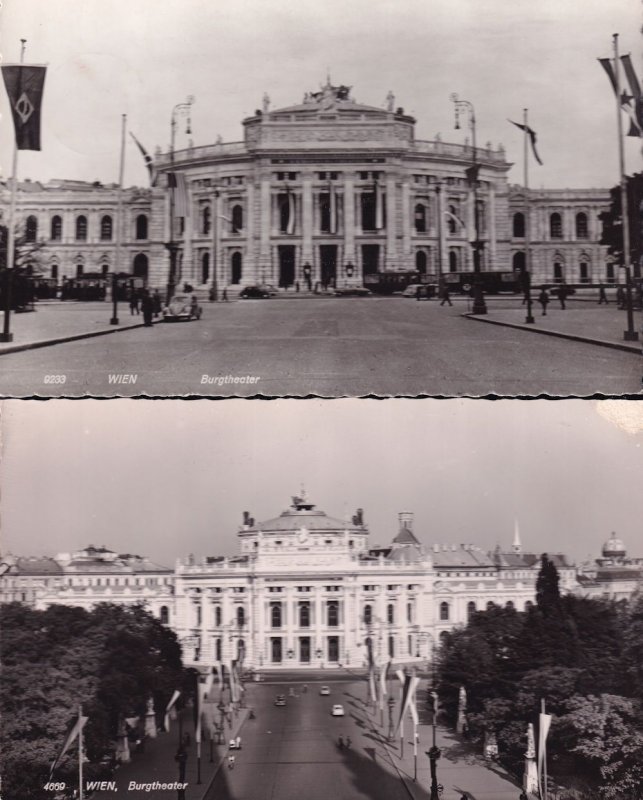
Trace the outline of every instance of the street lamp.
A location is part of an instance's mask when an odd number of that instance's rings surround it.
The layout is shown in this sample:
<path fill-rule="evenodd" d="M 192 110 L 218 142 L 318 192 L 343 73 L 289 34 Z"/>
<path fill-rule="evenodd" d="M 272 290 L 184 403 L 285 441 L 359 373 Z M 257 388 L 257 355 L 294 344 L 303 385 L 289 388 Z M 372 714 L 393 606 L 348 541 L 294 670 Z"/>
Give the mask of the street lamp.
<path fill-rule="evenodd" d="M 473 104 L 469 101 L 459 99 L 458 95 L 454 93 L 451 98 L 455 105 L 455 128 L 459 130 L 459 112 L 467 112 L 472 133 L 472 165 L 466 172 L 473 189 L 475 238 L 473 243 L 474 273 L 472 314 L 486 314 L 487 310 L 480 277 L 481 265 L 481 252 L 483 244 L 480 238 L 480 217 L 478 205 L 478 178 L 479 166 L 477 162 L 476 127 L 475 110 Z"/>
<path fill-rule="evenodd" d="M 388 709 L 388 730 L 387 737 L 390 742 L 393 736 L 393 710 L 395 706 L 395 699 L 390 695 L 387 701 Z"/>
<path fill-rule="evenodd" d="M 177 255 L 179 245 L 174 240 L 174 210 L 175 202 L 174 193 L 176 190 L 176 178 L 174 174 L 174 157 L 176 130 L 177 120 L 179 116 L 187 116 L 186 134 L 191 134 L 191 120 L 190 118 L 191 106 L 194 102 L 194 97 L 190 94 L 185 102 L 175 105 L 172 111 L 171 118 L 170 170 L 172 176 L 170 198 L 170 233 L 169 242 L 165 245 L 169 252 L 170 260 L 170 269 L 168 278 L 167 293 L 166 301 L 169 302 L 174 293 L 176 278 Z"/>
<path fill-rule="evenodd" d="M 442 754 L 436 743 L 436 723 L 438 707 L 438 697 L 436 692 L 430 692 L 433 704 L 432 723 L 432 747 L 426 753 L 430 761 L 431 783 L 430 796 L 430 800 L 439 800 L 439 796 L 442 788 L 437 781 L 437 762 Z"/>

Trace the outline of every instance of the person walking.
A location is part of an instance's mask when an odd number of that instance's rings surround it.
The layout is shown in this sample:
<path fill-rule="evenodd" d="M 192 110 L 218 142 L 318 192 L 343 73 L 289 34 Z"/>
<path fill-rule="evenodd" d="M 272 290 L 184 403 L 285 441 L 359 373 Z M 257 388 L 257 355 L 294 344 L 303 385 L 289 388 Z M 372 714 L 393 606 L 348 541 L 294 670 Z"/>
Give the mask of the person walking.
<path fill-rule="evenodd" d="M 616 297 L 617 305 L 618 309 L 623 309 L 625 306 L 625 292 L 623 286 L 619 285 L 616 292 Z"/>
<path fill-rule="evenodd" d="M 152 297 L 153 305 L 153 313 L 155 318 L 159 316 L 161 312 L 162 308 L 162 302 L 160 294 L 158 289 L 155 289 Z"/>
<path fill-rule="evenodd" d="M 609 304 L 609 302 L 606 293 L 605 287 L 602 282 L 599 286 L 599 295 L 598 304 Z"/>
<path fill-rule="evenodd" d="M 229 755 L 228 758 L 228 767 L 230 770 L 234 769 L 235 761 L 235 756 L 233 755 Z"/>
<path fill-rule="evenodd" d="M 542 314 L 543 316 L 547 314 L 547 306 L 550 300 L 549 295 L 546 288 L 543 286 L 538 297 L 538 301 L 541 305 L 542 309 Z"/>
<path fill-rule="evenodd" d="M 450 298 L 450 294 L 449 289 L 447 285 L 445 285 L 442 292 L 442 300 L 440 304 L 442 307 L 447 302 L 449 306 L 453 305 Z"/>
<path fill-rule="evenodd" d="M 137 289 L 132 288 L 131 290 L 129 306 L 130 306 L 130 311 L 131 315 L 140 313 L 139 308 L 139 298 Z"/>
<path fill-rule="evenodd" d="M 560 302 L 560 306 L 563 311 L 567 308 L 565 302 L 567 295 L 567 288 L 565 284 L 560 284 L 558 288 L 558 298 Z"/>
<path fill-rule="evenodd" d="M 150 295 L 148 290 L 142 290 L 141 307 L 144 318 L 144 326 L 149 327 L 153 325 L 154 303 L 152 298 Z"/>
<path fill-rule="evenodd" d="M 222 293 L 222 301 L 224 302 L 228 302 L 227 288 L 224 287 Z"/>

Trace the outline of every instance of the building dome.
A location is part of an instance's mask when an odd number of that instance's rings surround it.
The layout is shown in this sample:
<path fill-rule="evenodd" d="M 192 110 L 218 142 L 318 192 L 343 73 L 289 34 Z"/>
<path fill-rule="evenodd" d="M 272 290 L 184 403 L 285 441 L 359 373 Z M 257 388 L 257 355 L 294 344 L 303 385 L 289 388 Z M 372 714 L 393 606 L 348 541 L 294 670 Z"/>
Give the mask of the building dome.
<path fill-rule="evenodd" d="M 622 540 L 616 537 L 616 533 L 612 532 L 609 540 L 603 545 L 602 552 L 603 557 L 609 558 L 612 557 L 624 557 L 626 554 L 626 549 Z"/>

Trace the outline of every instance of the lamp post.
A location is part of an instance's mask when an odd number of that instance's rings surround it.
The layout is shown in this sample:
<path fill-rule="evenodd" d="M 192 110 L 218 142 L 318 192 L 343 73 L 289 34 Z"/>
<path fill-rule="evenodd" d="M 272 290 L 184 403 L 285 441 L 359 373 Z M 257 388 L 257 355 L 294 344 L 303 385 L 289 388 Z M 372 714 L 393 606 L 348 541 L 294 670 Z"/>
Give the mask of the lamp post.
<path fill-rule="evenodd" d="M 393 736 L 393 710 L 395 706 L 395 699 L 390 695 L 387 701 L 388 709 L 388 728 L 387 737 L 390 742 Z"/>
<path fill-rule="evenodd" d="M 175 209 L 175 203 L 176 179 L 174 175 L 174 156 L 177 120 L 179 116 L 187 117 L 186 135 L 191 133 L 191 122 L 190 118 L 191 106 L 194 102 L 194 97 L 190 94 L 185 102 L 175 105 L 172 111 L 171 118 L 170 170 L 173 175 L 170 194 L 170 212 L 169 217 L 170 231 L 169 242 L 165 245 L 169 252 L 170 262 L 170 267 L 168 279 L 166 300 L 168 304 L 173 295 L 176 282 L 176 275 L 178 244 L 174 241 L 175 227 L 174 215 Z"/>
<path fill-rule="evenodd" d="M 438 705 L 438 697 L 435 692 L 431 692 L 431 697 L 433 702 L 432 725 L 432 747 L 426 753 L 430 761 L 431 783 L 430 796 L 430 800 L 439 800 L 441 788 L 437 781 L 437 762 L 441 756 L 441 752 L 436 743 L 436 724 Z"/>
<path fill-rule="evenodd" d="M 437 229 L 438 239 L 437 274 L 439 291 L 442 292 L 442 275 L 444 267 L 443 262 L 443 257 L 444 235 L 443 226 L 444 222 L 442 210 L 442 184 L 439 180 L 435 186 L 437 209 L 436 215 L 438 230 Z"/>
<path fill-rule="evenodd" d="M 480 238 L 480 217 L 478 205 L 478 178 L 479 166 L 477 162 L 476 125 L 475 110 L 473 104 L 469 101 L 459 99 L 458 95 L 454 93 L 451 98 L 455 105 L 455 128 L 459 130 L 459 112 L 467 112 L 472 133 L 472 166 L 467 172 L 473 190 L 475 239 L 473 243 L 474 274 L 473 289 L 473 301 L 472 314 L 487 314 L 480 275 L 481 267 L 481 252 L 483 244 Z"/>

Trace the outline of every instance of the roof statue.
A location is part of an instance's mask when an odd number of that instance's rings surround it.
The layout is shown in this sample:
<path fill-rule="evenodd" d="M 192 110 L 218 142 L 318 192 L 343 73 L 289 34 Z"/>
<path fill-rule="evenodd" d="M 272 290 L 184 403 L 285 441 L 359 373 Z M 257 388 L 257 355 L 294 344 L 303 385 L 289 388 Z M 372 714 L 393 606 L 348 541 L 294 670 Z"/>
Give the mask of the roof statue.
<path fill-rule="evenodd" d="M 516 518 L 514 526 L 514 537 L 512 546 L 512 550 L 516 553 L 520 553 L 522 549 L 518 521 Z"/>
<path fill-rule="evenodd" d="M 262 108 L 264 113 L 268 112 L 269 110 L 270 102 L 270 98 L 267 92 L 264 92 L 262 100 Z"/>
<path fill-rule="evenodd" d="M 394 93 L 390 89 L 386 97 L 386 103 L 387 111 L 392 112 L 394 111 L 395 97 Z"/>

